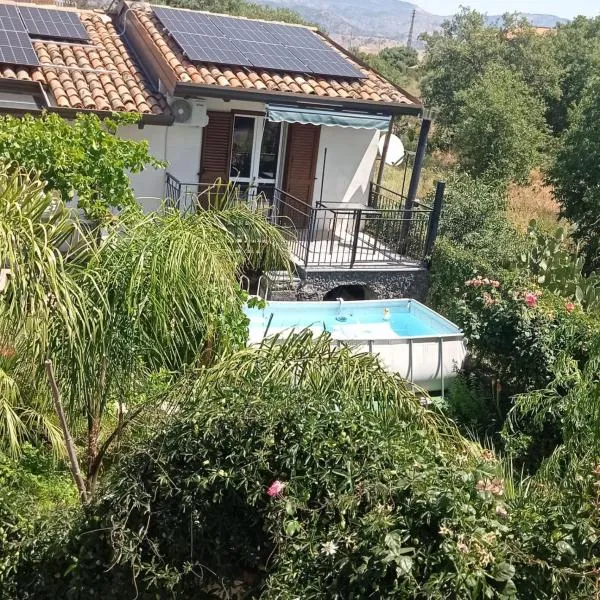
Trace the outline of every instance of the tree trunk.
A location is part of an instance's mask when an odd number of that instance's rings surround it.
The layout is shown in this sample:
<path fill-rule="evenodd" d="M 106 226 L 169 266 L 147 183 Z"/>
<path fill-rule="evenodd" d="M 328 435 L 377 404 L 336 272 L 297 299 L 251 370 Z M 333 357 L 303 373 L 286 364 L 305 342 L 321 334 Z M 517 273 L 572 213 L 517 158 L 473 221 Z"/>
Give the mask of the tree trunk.
<path fill-rule="evenodd" d="M 63 408 L 61 396 L 56 380 L 51 360 L 45 360 L 45 369 L 49 382 L 55 410 L 59 419 L 68 456 L 71 472 L 75 483 L 79 492 L 80 500 L 84 503 L 87 501 L 88 497 L 84 480 L 81 473 L 74 443 L 68 425 Z"/>

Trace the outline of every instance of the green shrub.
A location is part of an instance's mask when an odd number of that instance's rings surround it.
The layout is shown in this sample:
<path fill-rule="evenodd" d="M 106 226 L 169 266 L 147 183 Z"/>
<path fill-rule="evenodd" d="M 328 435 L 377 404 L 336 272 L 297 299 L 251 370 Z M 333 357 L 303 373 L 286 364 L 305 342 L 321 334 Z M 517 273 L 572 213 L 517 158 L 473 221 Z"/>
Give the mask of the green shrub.
<path fill-rule="evenodd" d="M 454 321 L 458 318 L 457 309 L 460 293 L 466 281 L 480 275 L 504 280 L 510 277 L 510 273 L 482 258 L 476 253 L 444 237 L 440 237 L 437 241 L 431 258 L 430 277 L 427 304 L 450 319 Z"/>
<path fill-rule="evenodd" d="M 587 359 L 590 346 L 600 331 L 600 321 L 591 313 L 587 313 L 556 294 L 543 290 L 518 272 L 495 268 L 479 259 L 467 250 L 442 238 L 436 245 L 432 261 L 429 301 L 431 305 L 457 324 L 465 332 L 472 357 L 477 361 L 477 368 L 500 380 L 513 394 L 544 387 L 552 380 L 553 367 L 558 358 L 566 354 L 583 364 Z M 535 306 L 527 306 L 527 293 L 535 295 Z M 490 281 L 497 282 L 497 287 L 491 286 Z"/>
<path fill-rule="evenodd" d="M 57 114 L 44 114 L 41 118 L 28 115 L 22 117 L 4 116 L 0 118 L 0 161 L 6 164 L 14 164 L 23 169 L 37 172 L 45 182 L 48 190 L 60 192 L 64 203 L 76 197 L 78 206 L 90 217 L 96 219 L 106 219 L 110 208 L 137 207 L 128 173 L 138 173 L 147 167 L 161 168 L 165 164 L 150 156 L 148 142 L 122 139 L 117 136 L 118 126 L 134 123 L 139 120 L 139 116 L 128 114 L 116 114 L 103 120 L 93 114 L 78 115 L 74 121 L 68 121 Z"/>
<path fill-rule="evenodd" d="M 401 380 L 385 373 L 371 356 L 351 357 L 347 350 L 332 350 L 326 337 L 311 346 L 304 337 L 273 347 L 243 351 L 173 393 L 185 402 L 165 429 L 125 458 L 111 476 L 103 494 L 67 533 L 53 539 L 44 552 L 22 562 L 18 581 L 21 597 L 106 598 L 118 591 L 120 597 L 224 598 L 235 589 L 243 595 L 280 600 L 338 598 L 471 598 L 484 592 L 487 598 L 514 598 L 513 569 L 503 546 L 502 488 L 495 464 L 462 440 L 451 426 L 420 406 Z M 271 498 L 268 487 L 282 481 L 280 495 Z"/>
<path fill-rule="evenodd" d="M 521 255 L 520 266 L 529 275 L 542 287 L 569 299 L 579 302 L 587 310 L 597 311 L 600 307 L 600 274 L 595 273 L 584 275 L 585 258 L 572 243 L 565 229 L 559 227 L 549 234 L 540 230 L 533 220 L 528 229 L 529 244 L 526 252 Z"/>
<path fill-rule="evenodd" d="M 23 542 L 31 537 L 36 520 L 44 519 L 58 507 L 68 507 L 77 502 L 77 497 L 68 472 L 61 463 L 56 463 L 44 450 L 24 444 L 20 458 L 16 460 L 0 453 L 0 598 L 13 598 L 16 592 L 12 584 L 13 574 L 21 555 Z"/>
<path fill-rule="evenodd" d="M 466 174 L 454 173 L 448 180 L 447 191 L 444 201 L 438 234 L 460 245 L 483 259 L 497 265 L 511 264 L 523 245 L 522 236 L 516 231 L 508 219 L 506 212 L 507 200 L 505 186 L 493 181 L 473 178 Z"/>

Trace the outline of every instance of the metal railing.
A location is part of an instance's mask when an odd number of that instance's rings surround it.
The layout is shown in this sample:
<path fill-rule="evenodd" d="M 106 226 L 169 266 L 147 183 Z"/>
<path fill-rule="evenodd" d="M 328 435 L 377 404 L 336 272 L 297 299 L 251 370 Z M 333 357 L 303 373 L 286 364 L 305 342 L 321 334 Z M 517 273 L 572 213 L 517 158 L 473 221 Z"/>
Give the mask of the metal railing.
<path fill-rule="evenodd" d="M 313 206 L 274 186 L 259 188 L 241 184 L 221 183 L 182 183 L 167 172 L 166 181 L 167 205 L 183 211 L 224 207 L 233 202 L 241 202 L 261 211 L 282 233 L 288 242 L 291 254 L 297 263 L 305 267 L 333 267 L 350 268 L 400 265 L 408 261 L 422 261 L 430 254 L 436 236 L 445 184 L 439 182 L 434 205 L 430 206 L 420 200 L 407 207 L 406 197 L 382 186 L 372 183 L 367 205 L 320 202 Z"/>
<path fill-rule="evenodd" d="M 405 206 L 405 198 L 374 184 L 368 206 L 319 203 L 312 206 L 276 187 L 270 219 L 284 232 L 295 260 L 305 267 L 337 267 L 380 266 L 401 264 L 409 260 L 423 261 L 431 250 L 435 239 L 443 195 L 443 188 L 433 208 L 416 201 L 410 209 Z"/>
<path fill-rule="evenodd" d="M 167 171 L 165 183 L 165 194 L 167 206 L 171 208 L 175 208 L 183 212 L 192 212 L 201 208 L 205 209 L 222 207 L 224 203 L 239 202 L 252 204 L 271 205 L 273 201 L 275 185 L 256 185 L 216 181 L 216 182 L 185 183 L 180 181 Z"/>

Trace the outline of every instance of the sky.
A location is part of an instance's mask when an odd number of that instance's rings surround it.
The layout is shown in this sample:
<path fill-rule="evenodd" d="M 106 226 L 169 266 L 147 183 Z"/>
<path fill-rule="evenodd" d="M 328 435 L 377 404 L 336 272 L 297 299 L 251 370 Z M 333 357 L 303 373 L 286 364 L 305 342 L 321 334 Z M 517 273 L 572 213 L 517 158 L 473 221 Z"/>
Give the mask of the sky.
<path fill-rule="evenodd" d="M 566 18 L 571 18 L 580 14 L 588 16 L 600 16 L 600 6 L 597 0 L 570 0 L 566 2 L 562 0 L 464 0 L 458 1 L 450 0 L 410 0 L 421 8 L 434 14 L 447 15 L 457 12 L 460 5 L 468 6 L 482 12 L 490 14 L 502 14 L 506 12 L 519 12 L 551 14 Z"/>

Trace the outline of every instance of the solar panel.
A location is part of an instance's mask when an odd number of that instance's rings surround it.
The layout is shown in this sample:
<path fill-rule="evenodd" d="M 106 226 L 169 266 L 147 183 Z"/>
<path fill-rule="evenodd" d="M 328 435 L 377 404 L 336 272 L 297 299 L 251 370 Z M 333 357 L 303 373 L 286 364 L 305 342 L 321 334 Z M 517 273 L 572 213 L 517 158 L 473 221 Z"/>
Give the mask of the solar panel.
<path fill-rule="evenodd" d="M 154 13 L 188 58 L 193 61 L 249 66 L 271 70 L 318 74 L 350 78 L 364 78 L 363 74 L 310 30 L 306 28 L 210 14 L 165 7 L 154 7 Z"/>
<path fill-rule="evenodd" d="M 243 52 L 245 56 L 250 62 L 251 66 L 268 69 L 281 70 L 285 70 L 293 72 L 307 72 L 306 65 L 295 57 L 288 49 L 278 45 L 259 42 L 254 42 L 246 41 L 243 46 Z"/>
<path fill-rule="evenodd" d="M 34 66 L 40 65 L 28 35 L 26 32 L 0 30 L 0 62 L 17 65 Z"/>
<path fill-rule="evenodd" d="M 288 49 L 297 59 L 306 64 L 309 71 L 318 74 L 338 77 L 355 78 L 364 78 L 363 74 L 336 52 L 330 49 L 325 46 L 325 50 L 317 50 L 309 48 L 302 48 L 292 47 Z"/>
<path fill-rule="evenodd" d="M 23 6 L 19 8 L 24 23 L 30 35 L 44 37 L 73 40 L 89 40 L 89 36 L 77 13 L 68 11 L 52 9 L 43 9 L 35 7 L 27 7 Z"/>
<path fill-rule="evenodd" d="M 296 27 L 277 24 L 266 24 L 271 35 L 283 45 L 289 47 L 311 48 L 319 50 L 322 50 L 325 45 L 317 35 L 310 30 L 302 27 Z"/>
<path fill-rule="evenodd" d="M 248 66 L 252 66 L 247 57 L 229 40 L 222 37 L 190 34 L 177 32 L 176 40 L 181 47 L 186 56 L 192 61 L 205 62 L 214 62 L 220 64 L 227 64 Z"/>
<path fill-rule="evenodd" d="M 8 31 L 17 31 L 26 32 L 26 28 L 24 26 L 17 8 L 15 5 L 0 4 L 0 29 Z"/>
<path fill-rule="evenodd" d="M 278 43 L 268 32 L 262 22 L 218 16 L 210 17 L 216 27 L 229 39 L 237 41 L 245 41 L 271 44 Z"/>
<path fill-rule="evenodd" d="M 223 37 L 222 32 L 215 28 L 215 24 L 210 16 L 204 13 L 180 10 L 164 7 L 153 7 L 154 12 L 163 25 L 171 34 L 179 33 L 187 33 L 201 35 Z"/>

